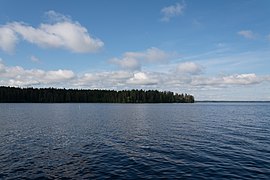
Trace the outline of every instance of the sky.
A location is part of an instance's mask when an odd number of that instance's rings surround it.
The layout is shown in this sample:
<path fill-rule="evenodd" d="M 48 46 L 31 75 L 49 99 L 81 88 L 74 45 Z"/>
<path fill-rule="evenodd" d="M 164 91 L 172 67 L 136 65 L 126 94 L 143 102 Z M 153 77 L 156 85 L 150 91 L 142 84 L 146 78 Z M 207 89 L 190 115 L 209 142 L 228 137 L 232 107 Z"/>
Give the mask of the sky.
<path fill-rule="evenodd" d="M 192 94 L 196 100 L 218 100 L 253 101 L 270 100 L 270 1 L 266 0 L 207 0 L 203 1 L 195 0 L 112 0 L 93 0 L 89 1 L 81 0 L 72 1 L 58 0 L 27 0 L 23 1 L 9 0 L 0 0 L 0 86 L 73 88 L 80 89 L 112 89 L 116 90 L 131 89 L 151 89 Z"/>

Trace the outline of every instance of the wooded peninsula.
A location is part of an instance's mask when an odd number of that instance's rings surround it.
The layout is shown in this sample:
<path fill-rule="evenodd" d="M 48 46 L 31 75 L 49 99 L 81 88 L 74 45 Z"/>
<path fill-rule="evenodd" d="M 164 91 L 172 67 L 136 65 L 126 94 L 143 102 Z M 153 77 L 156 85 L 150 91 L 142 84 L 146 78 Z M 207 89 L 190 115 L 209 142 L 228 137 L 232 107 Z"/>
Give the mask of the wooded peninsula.
<path fill-rule="evenodd" d="M 68 89 L 46 88 L 26 88 L 10 87 L 6 87 L 2 86 L 0 89 L 0 103 L 194 103 L 194 97 L 191 95 L 174 93 L 169 91 L 147 90 L 122 90 L 118 91 L 114 90 L 96 90 L 74 89 Z"/>

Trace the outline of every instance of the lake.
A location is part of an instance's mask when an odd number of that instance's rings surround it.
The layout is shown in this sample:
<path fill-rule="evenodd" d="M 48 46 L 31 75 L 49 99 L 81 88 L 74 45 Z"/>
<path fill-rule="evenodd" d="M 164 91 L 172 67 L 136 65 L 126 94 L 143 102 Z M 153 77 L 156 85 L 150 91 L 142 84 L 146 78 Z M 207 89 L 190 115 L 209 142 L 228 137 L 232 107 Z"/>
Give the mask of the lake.
<path fill-rule="evenodd" d="M 0 179 L 142 179 L 249 179 L 270 179 L 270 103 L 196 103 L 194 104 L 0 104 Z"/>

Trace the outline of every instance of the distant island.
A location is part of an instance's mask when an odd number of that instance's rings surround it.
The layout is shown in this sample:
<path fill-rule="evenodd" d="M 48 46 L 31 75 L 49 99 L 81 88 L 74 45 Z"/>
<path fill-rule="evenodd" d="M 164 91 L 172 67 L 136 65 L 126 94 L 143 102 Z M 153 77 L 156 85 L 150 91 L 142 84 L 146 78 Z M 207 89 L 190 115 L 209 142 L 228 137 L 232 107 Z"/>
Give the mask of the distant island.
<path fill-rule="evenodd" d="M 76 89 L 68 89 L 46 88 L 28 88 L 8 87 L 2 86 L 0 89 L 0 103 L 194 103 L 194 97 L 191 95 L 174 93 L 169 91 L 147 90 L 122 90 L 118 91 L 114 90 L 100 90 L 92 89 L 94 90 Z"/>

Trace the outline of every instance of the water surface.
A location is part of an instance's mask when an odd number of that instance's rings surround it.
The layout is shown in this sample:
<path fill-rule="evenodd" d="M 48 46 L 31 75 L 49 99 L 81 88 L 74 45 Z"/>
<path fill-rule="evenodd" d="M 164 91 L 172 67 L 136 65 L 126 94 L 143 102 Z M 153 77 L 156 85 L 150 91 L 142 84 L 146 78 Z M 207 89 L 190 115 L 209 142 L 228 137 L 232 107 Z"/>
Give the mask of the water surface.
<path fill-rule="evenodd" d="M 0 104 L 0 179 L 70 179 L 104 179 L 108 178 L 129 179 L 143 178 L 148 179 L 176 178 L 187 179 L 270 179 L 270 103 L 196 103 L 194 104 Z"/>

